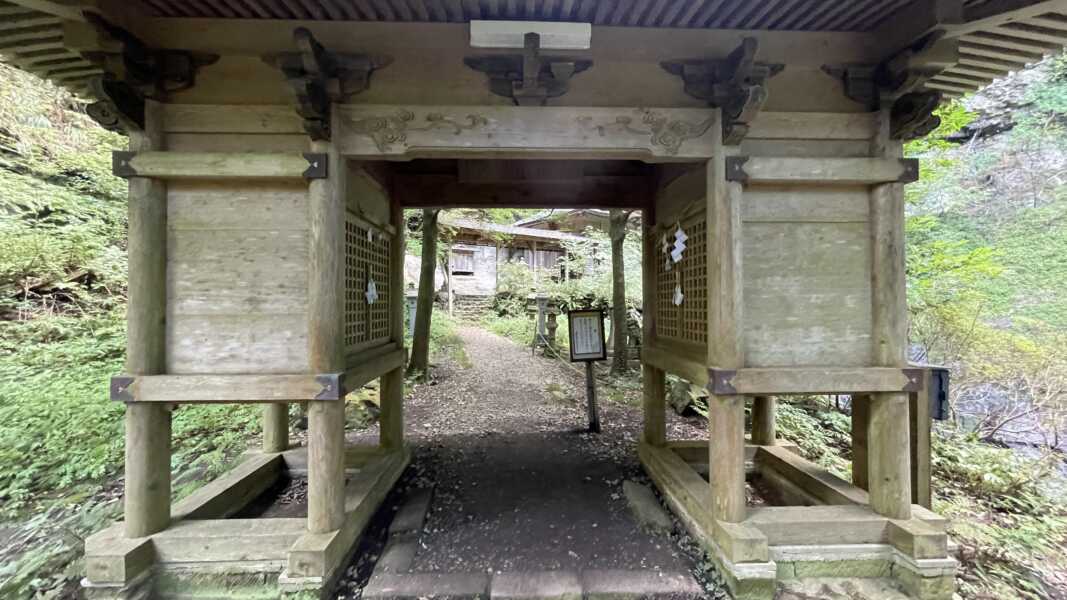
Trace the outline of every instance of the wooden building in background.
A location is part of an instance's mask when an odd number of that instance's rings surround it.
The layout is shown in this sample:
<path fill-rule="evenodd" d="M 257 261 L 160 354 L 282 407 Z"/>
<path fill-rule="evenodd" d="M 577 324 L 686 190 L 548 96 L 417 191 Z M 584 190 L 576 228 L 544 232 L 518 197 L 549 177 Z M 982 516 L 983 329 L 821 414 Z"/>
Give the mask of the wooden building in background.
<path fill-rule="evenodd" d="M 916 599 L 951 599 L 956 565 L 942 518 L 929 510 L 929 411 L 935 371 L 907 363 L 903 186 L 918 177 L 916 161 L 902 159 L 901 143 L 935 128 L 935 106 L 1059 49 L 1067 38 L 1066 0 L 293 0 L 5 0 L 0 3 L 0 50 L 9 62 L 91 98 L 90 116 L 130 135 L 129 151 L 115 153 L 114 173 L 129 180 L 129 337 L 126 370 L 111 381 L 112 397 L 126 405 L 125 521 L 86 540 L 86 592 L 99 598 L 191 594 L 221 582 L 281 593 L 326 594 L 363 530 L 410 458 L 403 439 L 403 207 L 495 206 L 643 210 L 645 316 L 643 352 L 646 426 L 639 457 L 663 496 L 718 566 L 735 597 L 770 599 L 777 579 L 840 575 L 893 578 Z M 264 451 L 178 504 L 170 501 L 170 412 L 176 404 L 263 403 Z M 777 396 L 853 393 L 853 478 L 845 482 L 777 444 L 774 423 Z M 667 440 L 663 416 L 666 372 L 708 386 L 711 417 L 707 440 Z M 231 517 L 287 470 L 307 469 L 309 506 L 306 519 L 242 519 Z M 345 447 L 344 395 L 373 379 L 381 379 L 381 441 L 373 448 Z M 747 506 L 744 480 L 753 471 L 774 484 L 786 500 L 779 506 Z M 307 448 L 289 448 L 286 404 L 308 403 Z M 752 427 L 746 432 L 745 403 L 752 403 Z"/>

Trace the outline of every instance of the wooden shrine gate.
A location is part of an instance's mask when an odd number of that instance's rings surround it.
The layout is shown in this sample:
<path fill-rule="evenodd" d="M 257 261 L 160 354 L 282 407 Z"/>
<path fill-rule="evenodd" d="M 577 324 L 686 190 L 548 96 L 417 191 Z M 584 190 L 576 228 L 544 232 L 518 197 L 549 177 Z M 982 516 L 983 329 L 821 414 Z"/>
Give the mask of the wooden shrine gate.
<path fill-rule="evenodd" d="M 917 176 L 916 162 L 900 159 L 900 145 L 887 139 L 887 113 L 761 113 L 740 145 L 724 146 L 720 110 L 336 105 L 332 117 L 333 141 L 307 144 L 300 119 L 286 108 L 149 104 L 147 133 L 115 158 L 115 172 L 131 181 L 131 264 L 130 355 L 153 358 L 112 381 L 113 397 L 128 404 L 126 522 L 92 537 L 87 544 L 88 580 L 93 588 L 128 587 L 152 565 L 185 586 L 189 575 L 220 568 L 275 570 L 282 590 L 326 588 L 410 457 L 403 445 L 401 268 L 404 206 L 480 205 L 520 188 L 525 205 L 617 205 L 645 210 L 644 282 L 646 315 L 644 361 L 646 431 L 640 458 L 671 506 L 715 558 L 737 596 L 771 597 L 777 577 L 818 573 L 821 564 L 863 565 L 867 576 L 895 576 L 918 597 L 942 597 L 955 576 L 942 518 L 911 502 L 908 394 L 921 391 L 926 373 L 905 363 L 902 185 Z M 169 406 L 197 402 L 264 402 L 264 452 L 174 507 L 169 504 Z M 855 393 L 857 423 L 856 486 L 837 479 L 775 442 L 773 396 L 817 393 Z M 664 439 L 664 373 L 707 386 L 712 393 L 710 442 Z M 307 470 L 308 519 L 236 519 L 231 516 L 287 472 Z M 382 380 L 381 440 L 378 448 L 345 448 L 343 395 L 380 376 Z M 793 504 L 749 510 L 745 505 L 746 459 Z M 310 404 L 307 452 L 288 449 L 287 402 Z M 647 166 L 624 176 L 583 175 L 582 163 L 597 159 L 643 161 Z M 421 172 L 405 160 L 457 160 L 458 178 Z M 689 238 L 680 262 L 669 264 L 664 243 L 682 229 Z M 754 397 L 752 438 L 745 442 L 744 399 Z M 578 165 L 557 181 L 551 158 Z M 692 464 L 711 464 L 709 486 Z M 513 181 L 526 164 L 537 179 Z"/>
<path fill-rule="evenodd" d="M 200 0 L 0 0 L 0 49 L 9 61 L 93 100 L 86 111 L 101 124 L 130 134 L 130 152 L 115 153 L 115 174 L 129 179 L 129 335 L 126 371 L 112 380 L 112 397 L 126 404 L 126 520 L 86 540 L 86 590 L 99 598 L 191 593 L 220 581 L 266 593 L 327 592 L 369 520 L 408 462 L 402 412 L 404 207 L 428 206 L 618 207 L 644 210 L 644 374 L 646 426 L 639 457 L 666 499 L 719 566 L 736 597 L 769 599 L 776 580 L 831 575 L 894 578 L 917 598 L 952 598 L 955 568 L 942 518 L 930 512 L 928 391 L 935 371 L 906 363 L 902 187 L 917 176 L 915 163 L 901 159 L 901 141 L 931 132 L 941 94 L 959 96 L 1062 47 L 1067 38 L 1067 0 L 868 0 L 864 2 L 747 2 L 743 0 L 440 0 Z M 263 403 L 263 451 L 183 501 L 171 505 L 170 414 L 175 405 L 202 403 Z M 853 482 L 844 482 L 795 454 L 774 436 L 775 397 L 819 392 L 853 395 Z M 668 372 L 709 388 L 712 427 L 708 440 L 667 440 L 664 422 L 664 377 Z M 308 473 L 307 519 L 244 519 L 232 517 L 287 472 Z M 381 379 L 381 438 L 375 447 L 345 447 L 344 394 L 374 379 Z M 756 473 L 785 499 L 784 506 L 746 507 L 743 485 Z M 287 403 L 308 403 L 307 449 L 289 449 Z M 475 44 L 469 20 L 506 20 L 506 49 Z M 681 230 L 688 239 L 678 262 L 667 263 L 672 239 Z M 752 433 L 745 437 L 746 398 L 752 398 Z"/>

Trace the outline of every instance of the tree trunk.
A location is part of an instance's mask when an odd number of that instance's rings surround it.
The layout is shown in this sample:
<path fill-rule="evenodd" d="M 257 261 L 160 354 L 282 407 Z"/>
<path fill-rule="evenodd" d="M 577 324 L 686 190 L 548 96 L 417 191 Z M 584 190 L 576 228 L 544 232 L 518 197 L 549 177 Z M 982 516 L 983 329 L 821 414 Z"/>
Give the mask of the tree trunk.
<path fill-rule="evenodd" d="M 437 262 L 438 209 L 424 209 L 423 214 L 421 266 L 411 356 L 407 371 L 408 375 L 418 373 L 421 380 L 428 380 L 429 358 L 429 336 L 435 288 L 435 273 Z"/>
<path fill-rule="evenodd" d="M 620 374 L 628 370 L 627 323 L 625 284 L 624 243 L 629 213 L 621 210 L 612 210 L 610 218 L 610 234 L 612 249 L 612 287 L 613 295 L 612 332 L 614 357 L 611 369 L 611 374 Z"/>

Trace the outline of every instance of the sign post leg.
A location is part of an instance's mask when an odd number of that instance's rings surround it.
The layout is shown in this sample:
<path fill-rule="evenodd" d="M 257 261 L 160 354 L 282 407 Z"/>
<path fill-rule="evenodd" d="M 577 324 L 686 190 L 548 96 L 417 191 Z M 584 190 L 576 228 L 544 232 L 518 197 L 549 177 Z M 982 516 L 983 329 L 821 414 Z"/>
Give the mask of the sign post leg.
<path fill-rule="evenodd" d="M 593 433 L 600 433 L 601 430 L 600 425 L 596 400 L 596 388 L 594 374 L 594 361 L 585 361 L 586 369 L 586 384 L 587 402 L 589 422 L 589 430 Z"/>

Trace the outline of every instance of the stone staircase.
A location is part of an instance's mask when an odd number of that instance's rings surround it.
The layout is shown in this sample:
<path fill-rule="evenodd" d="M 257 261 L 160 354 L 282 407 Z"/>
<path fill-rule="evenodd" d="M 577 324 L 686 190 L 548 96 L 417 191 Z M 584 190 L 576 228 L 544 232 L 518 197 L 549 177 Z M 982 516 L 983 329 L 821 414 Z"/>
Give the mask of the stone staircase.
<path fill-rule="evenodd" d="M 470 320 L 475 320 L 479 319 L 492 311 L 494 296 L 457 295 L 453 300 L 453 313 L 455 317 Z"/>

